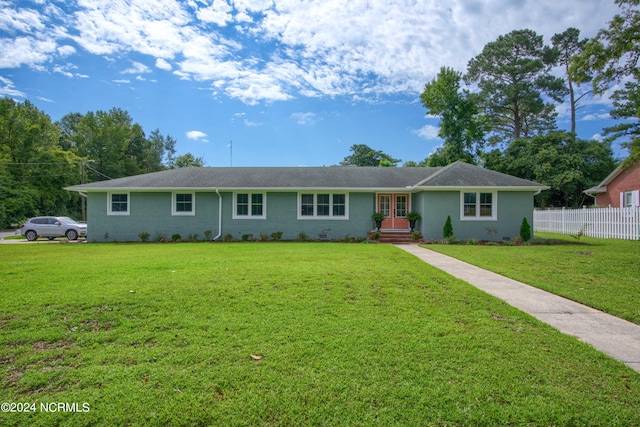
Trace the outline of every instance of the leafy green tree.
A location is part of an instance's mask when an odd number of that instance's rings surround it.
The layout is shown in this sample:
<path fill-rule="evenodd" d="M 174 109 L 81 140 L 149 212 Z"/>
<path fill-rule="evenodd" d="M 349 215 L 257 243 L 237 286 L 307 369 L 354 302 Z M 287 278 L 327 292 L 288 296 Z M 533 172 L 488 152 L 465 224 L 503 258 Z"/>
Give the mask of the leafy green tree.
<path fill-rule="evenodd" d="M 519 233 L 520 238 L 525 242 L 528 242 L 531 238 L 531 228 L 526 217 L 524 217 L 522 222 L 521 225 Z"/>
<path fill-rule="evenodd" d="M 566 86 L 569 96 L 571 119 L 571 125 L 570 132 L 576 133 L 576 112 L 579 101 L 591 91 L 586 92 L 576 98 L 574 86 L 576 84 L 573 80 L 572 74 L 570 71 L 570 65 L 573 58 L 583 52 L 588 39 L 584 39 L 580 40 L 580 31 L 575 28 L 569 28 L 563 32 L 556 34 L 552 37 L 552 42 L 553 48 L 557 50 L 558 54 L 558 64 L 564 67 L 566 79 Z M 585 74 L 585 79 L 588 77 Z"/>
<path fill-rule="evenodd" d="M 516 30 L 506 35 L 500 36 L 496 41 L 488 43 L 480 54 L 470 60 L 465 80 L 469 83 L 477 83 L 480 90 L 480 105 L 491 122 L 493 133 L 490 143 L 498 143 L 545 133 L 556 128 L 554 105 L 543 101 L 542 93 L 560 103 L 566 92 L 562 79 L 554 77 L 550 74 L 551 67 L 556 61 L 557 52 L 544 45 L 543 38 L 531 30 Z"/>
<path fill-rule="evenodd" d="M 203 167 L 205 164 L 203 157 L 197 157 L 190 153 L 186 153 L 177 157 L 173 159 L 170 165 L 171 169 L 177 168 L 192 167 Z"/>
<path fill-rule="evenodd" d="M 79 206 L 79 196 L 63 190 L 65 186 L 79 183 L 80 177 L 79 158 L 72 153 L 63 150 L 59 145 L 60 131 L 51 121 L 50 117 L 29 102 L 17 103 L 13 99 L 5 98 L 0 101 L 0 226 L 7 226 L 12 223 L 18 223 L 30 216 L 49 214 L 77 216 Z"/>
<path fill-rule="evenodd" d="M 461 89 L 462 74 L 448 67 L 442 67 L 437 77 L 425 85 L 425 88 L 421 95 L 421 101 L 424 107 L 428 110 L 428 114 L 439 116 L 440 120 L 438 136 L 444 140 L 443 144 L 428 160 L 428 166 L 444 166 L 459 160 L 463 160 L 469 163 L 475 164 L 475 158 L 483 147 L 485 134 L 489 131 L 488 123 L 479 113 L 478 109 L 469 92 Z"/>
<path fill-rule="evenodd" d="M 638 7 L 640 0 L 615 0 L 616 4 L 623 10 L 608 23 L 608 27 L 599 31 L 595 38 L 588 41 L 582 54 L 577 57 L 572 61 L 571 70 L 576 81 L 586 81 L 593 74 L 593 88 L 595 93 L 602 94 L 615 85 L 619 85 L 611 95 L 614 107 L 610 114 L 615 119 L 625 120 L 624 122 L 605 129 L 603 133 L 612 141 L 621 137 L 629 137 L 628 141 L 623 141 L 622 146 L 629 149 L 630 156 L 626 163 L 631 164 L 640 158 L 640 70 L 639 66 L 640 54 L 640 11 Z"/>
<path fill-rule="evenodd" d="M 443 229 L 443 235 L 444 239 L 448 239 L 453 238 L 454 234 L 453 230 L 452 221 L 450 216 L 448 216 L 445 222 Z"/>
<path fill-rule="evenodd" d="M 504 152 L 493 150 L 483 155 L 486 168 L 537 182 L 552 187 L 536 197 L 536 203 L 543 207 L 551 206 L 580 207 L 586 202 L 586 196 L 583 191 L 601 182 L 616 166 L 610 143 L 593 140 L 585 140 L 577 139 L 574 134 L 567 132 L 553 132 L 546 135 L 541 135 L 526 139 L 522 138 L 512 141 Z"/>
<path fill-rule="evenodd" d="M 401 160 L 393 158 L 387 154 L 383 153 L 382 151 L 374 150 L 366 145 L 362 144 L 356 144 L 351 146 L 350 151 L 354 153 L 344 158 L 342 165 L 368 166 L 372 166 L 376 167 L 381 166 L 381 161 L 385 160 L 389 162 L 395 167 Z"/>

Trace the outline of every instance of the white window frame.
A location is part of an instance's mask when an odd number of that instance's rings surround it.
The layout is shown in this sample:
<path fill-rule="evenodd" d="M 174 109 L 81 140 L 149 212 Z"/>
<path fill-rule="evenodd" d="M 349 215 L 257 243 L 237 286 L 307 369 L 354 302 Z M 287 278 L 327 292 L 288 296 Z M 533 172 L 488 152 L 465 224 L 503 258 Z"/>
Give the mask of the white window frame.
<path fill-rule="evenodd" d="M 238 191 L 233 193 L 232 214 L 232 219 L 254 219 L 265 220 L 267 217 L 267 192 Z M 248 211 L 247 215 L 237 215 L 237 196 L 240 194 L 248 194 Z M 262 215 L 252 215 L 252 196 L 257 194 L 262 195 Z"/>
<path fill-rule="evenodd" d="M 297 220 L 349 220 L 349 192 L 337 192 L 315 191 L 304 191 L 302 192 L 298 192 L 297 201 Z M 329 195 L 329 215 L 318 215 L 318 194 L 325 195 Z M 302 195 L 313 195 L 313 215 L 302 215 Z M 344 215 L 334 215 L 333 211 L 334 207 L 334 195 L 340 195 L 344 196 Z"/>
<path fill-rule="evenodd" d="M 195 202 L 196 204 L 196 199 L 195 192 L 183 191 L 172 192 L 172 216 L 195 216 L 196 207 Z M 177 195 L 190 194 L 192 197 L 191 205 L 192 203 L 192 211 L 177 211 Z"/>
<path fill-rule="evenodd" d="M 469 190 L 462 190 L 460 193 L 460 221 L 498 221 L 498 191 L 474 190 Z M 465 201 L 463 196 L 467 193 L 476 193 L 475 210 L 475 216 L 465 216 L 464 211 Z M 491 211 L 492 216 L 480 216 L 481 199 L 480 194 L 492 194 Z"/>
<path fill-rule="evenodd" d="M 131 199 L 130 192 L 122 192 L 114 191 L 107 193 L 107 215 L 112 216 L 126 216 L 130 215 L 131 205 Z M 127 211 L 112 211 L 112 195 L 127 195 Z"/>

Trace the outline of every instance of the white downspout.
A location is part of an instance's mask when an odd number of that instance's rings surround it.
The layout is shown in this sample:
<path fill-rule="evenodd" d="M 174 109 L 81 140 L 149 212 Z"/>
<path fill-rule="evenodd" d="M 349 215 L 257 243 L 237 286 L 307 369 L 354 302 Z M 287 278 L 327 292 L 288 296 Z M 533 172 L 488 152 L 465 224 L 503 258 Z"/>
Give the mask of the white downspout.
<path fill-rule="evenodd" d="M 221 237 L 222 231 L 222 197 L 220 193 L 218 188 L 215 189 L 217 196 L 218 194 L 219 202 L 218 225 L 218 233 L 213 239 L 214 241 Z"/>

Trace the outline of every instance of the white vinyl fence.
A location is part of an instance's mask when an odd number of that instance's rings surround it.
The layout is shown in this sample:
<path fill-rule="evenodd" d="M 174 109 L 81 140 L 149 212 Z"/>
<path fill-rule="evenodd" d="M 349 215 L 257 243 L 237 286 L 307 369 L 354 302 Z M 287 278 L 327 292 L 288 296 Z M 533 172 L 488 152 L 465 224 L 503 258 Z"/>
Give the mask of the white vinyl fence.
<path fill-rule="evenodd" d="M 631 240 L 640 240 L 640 207 L 630 207 L 626 208 L 594 208 L 572 209 L 534 210 L 534 231 L 577 235 L 581 230 L 583 235 L 598 238 L 607 238 Z"/>

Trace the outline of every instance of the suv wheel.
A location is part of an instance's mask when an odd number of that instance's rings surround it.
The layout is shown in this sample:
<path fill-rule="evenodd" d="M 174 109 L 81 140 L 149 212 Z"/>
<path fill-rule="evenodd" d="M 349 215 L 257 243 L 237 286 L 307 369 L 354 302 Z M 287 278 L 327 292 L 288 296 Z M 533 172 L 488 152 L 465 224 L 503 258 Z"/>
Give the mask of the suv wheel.
<path fill-rule="evenodd" d="M 66 233 L 66 237 L 70 240 L 77 240 L 78 236 L 78 233 L 74 230 L 68 230 Z"/>
<path fill-rule="evenodd" d="M 32 230 L 30 230 L 25 233 L 25 237 L 26 237 L 28 241 L 35 241 L 37 238 L 38 237 L 36 232 Z"/>

